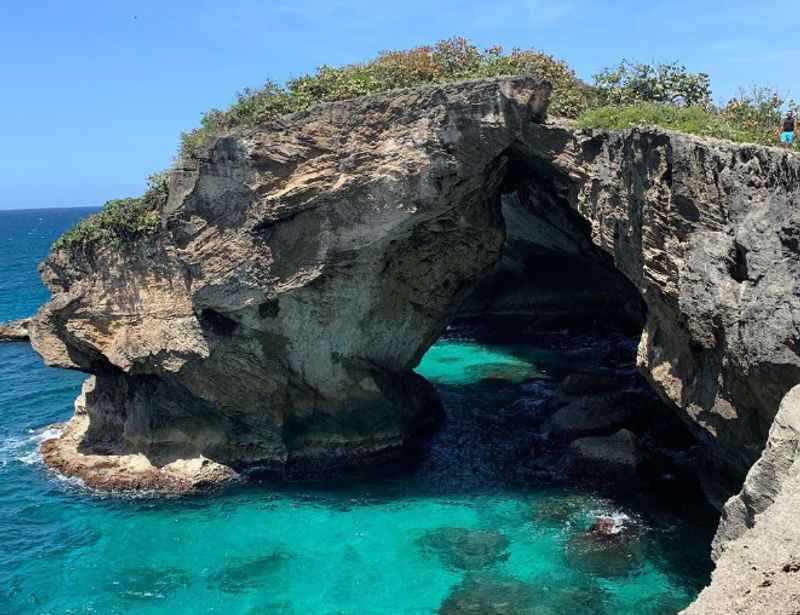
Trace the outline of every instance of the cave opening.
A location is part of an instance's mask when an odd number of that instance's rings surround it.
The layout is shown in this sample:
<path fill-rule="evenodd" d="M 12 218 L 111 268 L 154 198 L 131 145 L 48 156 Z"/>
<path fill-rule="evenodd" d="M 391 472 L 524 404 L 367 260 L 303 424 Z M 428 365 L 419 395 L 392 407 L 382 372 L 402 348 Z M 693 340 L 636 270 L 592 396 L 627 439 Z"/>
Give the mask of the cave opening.
<path fill-rule="evenodd" d="M 702 448 L 675 411 L 662 400 L 636 368 L 637 347 L 646 319 L 646 306 L 634 285 L 615 266 L 611 256 L 593 244 L 589 223 L 571 206 L 573 181 L 543 159 L 508 152 L 501 163 L 503 176 L 495 206 L 499 207 L 506 238 L 495 266 L 473 284 L 437 341 L 425 353 L 415 371 L 435 385 L 444 408 L 445 426 L 434 438 L 430 464 L 450 464 L 449 481 L 460 476 L 465 489 L 483 485 L 582 485 L 591 490 L 637 497 L 646 491 L 647 506 L 681 508 L 676 514 L 702 509 L 713 526 L 715 514 L 705 500 L 697 468 L 703 457 Z"/>

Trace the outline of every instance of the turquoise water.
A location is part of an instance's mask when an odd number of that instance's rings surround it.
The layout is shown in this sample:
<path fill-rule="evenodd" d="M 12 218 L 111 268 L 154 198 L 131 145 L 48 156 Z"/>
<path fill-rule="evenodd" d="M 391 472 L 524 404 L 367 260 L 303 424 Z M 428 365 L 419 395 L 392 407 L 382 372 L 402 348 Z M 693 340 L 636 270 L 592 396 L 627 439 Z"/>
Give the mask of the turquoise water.
<path fill-rule="evenodd" d="M 179 613 L 368 615 L 436 613 L 445 602 L 444 612 L 457 613 L 448 597 L 461 586 L 491 595 L 498 583 L 512 584 L 506 599 L 525 601 L 524 609 L 503 612 L 640 614 L 673 613 L 687 604 L 707 580 L 709 565 L 707 554 L 714 519 L 695 501 L 671 508 L 651 492 L 608 498 L 576 489 L 522 486 L 506 479 L 503 439 L 476 429 L 471 412 L 505 404 L 546 380 L 562 359 L 556 353 L 531 346 L 502 346 L 455 339 L 436 344 L 418 369 L 439 386 L 449 418 L 412 467 L 339 485 L 244 484 L 209 496 L 154 500 L 96 496 L 42 468 L 35 450 L 49 424 L 68 418 L 82 375 L 44 367 L 27 344 L 0 344 L 0 613 Z M 76 218 L 76 212 L 0 212 L 0 320 L 27 315 L 47 296 L 34 271 L 52 239 Z M 587 549 L 579 537 L 599 514 L 626 514 L 638 530 L 630 543 L 609 552 Z M 452 536 L 470 536 L 467 548 Z"/>

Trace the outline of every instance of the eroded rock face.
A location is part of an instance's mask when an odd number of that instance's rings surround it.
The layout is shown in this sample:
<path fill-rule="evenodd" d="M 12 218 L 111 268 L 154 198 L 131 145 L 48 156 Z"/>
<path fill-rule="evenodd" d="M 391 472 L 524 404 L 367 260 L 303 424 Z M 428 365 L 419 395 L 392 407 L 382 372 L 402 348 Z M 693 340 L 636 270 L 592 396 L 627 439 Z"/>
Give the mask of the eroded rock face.
<path fill-rule="evenodd" d="M 727 502 L 713 545 L 713 554 L 717 564 L 710 586 L 703 591 L 697 601 L 685 611 L 685 615 L 707 615 L 719 613 L 774 613 L 778 615 L 793 615 L 800 612 L 800 507 L 800 386 L 795 386 L 784 398 L 772 426 L 764 453 L 748 473 L 741 492 Z"/>
<path fill-rule="evenodd" d="M 328 104 L 215 140 L 198 159 L 184 161 L 173 174 L 160 232 L 120 248 L 98 247 L 51 253 L 41 272 L 54 297 L 31 322 L 32 343 L 49 364 L 95 373 L 97 404 L 87 404 L 88 422 L 78 453 L 143 454 L 156 465 L 202 456 L 231 467 L 301 468 L 356 463 L 394 452 L 438 414 L 433 389 L 411 370 L 485 276 L 497 272 L 511 224 L 529 277 L 537 277 L 534 254 L 542 257 L 544 276 L 561 253 L 569 263 L 586 263 L 587 277 L 601 271 L 633 322 L 647 313 L 638 362 L 655 389 L 681 413 L 708 451 L 708 482 L 725 498 L 759 456 L 781 397 L 800 379 L 797 316 L 800 312 L 798 281 L 800 161 L 787 152 L 648 130 L 610 134 L 578 131 L 568 124 L 544 123 L 549 86 L 523 78 L 471 82 Z M 537 301 L 511 303 L 535 309 Z"/>

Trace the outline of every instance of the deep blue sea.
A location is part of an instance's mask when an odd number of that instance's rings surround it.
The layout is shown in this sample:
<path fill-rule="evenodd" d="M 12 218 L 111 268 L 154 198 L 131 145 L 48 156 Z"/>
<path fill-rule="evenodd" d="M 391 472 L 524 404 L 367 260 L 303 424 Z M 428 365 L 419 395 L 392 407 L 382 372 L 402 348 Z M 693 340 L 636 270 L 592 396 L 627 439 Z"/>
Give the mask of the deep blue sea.
<path fill-rule="evenodd" d="M 454 337 L 435 344 L 418 369 L 441 390 L 449 418 L 414 466 L 342 483 L 281 485 L 266 482 L 241 485 L 209 495 L 164 499 L 101 497 L 57 476 L 41 465 L 36 448 L 52 424 L 69 418 L 83 375 L 45 367 L 26 343 L 0 344 L 0 613 L 184 614 L 189 613 L 308 615 L 501 614 L 571 615 L 575 614 L 642 615 L 675 613 L 689 603 L 709 577 L 708 554 L 714 519 L 701 505 L 658 501 L 647 491 L 622 498 L 603 496 L 579 488 L 525 487 L 503 480 L 503 445 L 474 427 L 473 413 L 504 407 L 522 395 L 530 397 L 564 358 L 534 345 L 502 345 Z M 48 297 L 35 269 L 54 239 L 88 210 L 0 211 L 0 321 L 31 315 Z M 627 519 L 638 528 L 634 538 L 611 551 L 588 549 L 579 538 L 600 514 Z"/>

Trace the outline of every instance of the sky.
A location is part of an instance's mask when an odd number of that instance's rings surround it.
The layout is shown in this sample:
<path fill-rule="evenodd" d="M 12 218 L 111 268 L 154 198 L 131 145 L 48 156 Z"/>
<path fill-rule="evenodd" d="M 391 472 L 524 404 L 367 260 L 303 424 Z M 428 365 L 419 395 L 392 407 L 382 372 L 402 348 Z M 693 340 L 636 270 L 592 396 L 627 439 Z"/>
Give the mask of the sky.
<path fill-rule="evenodd" d="M 204 110 L 227 107 L 242 88 L 260 86 L 268 77 L 280 82 L 306 73 L 323 64 L 338 65 L 368 60 L 381 50 L 407 48 L 454 36 L 465 36 L 483 48 L 495 45 L 540 49 L 568 62 L 583 80 L 624 58 L 646 62 L 680 61 L 693 71 L 710 73 L 715 96 L 719 101 L 734 95 L 739 87 L 767 85 L 800 99 L 800 27 L 795 0 L 660 1 L 516 0 L 449 1 L 413 0 L 352 0 L 170 1 L 0 0 L 0 209 L 84 206 L 99 206 L 108 199 L 141 194 L 149 174 L 169 167 L 175 155 L 180 133 L 197 125 Z"/>

